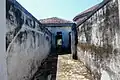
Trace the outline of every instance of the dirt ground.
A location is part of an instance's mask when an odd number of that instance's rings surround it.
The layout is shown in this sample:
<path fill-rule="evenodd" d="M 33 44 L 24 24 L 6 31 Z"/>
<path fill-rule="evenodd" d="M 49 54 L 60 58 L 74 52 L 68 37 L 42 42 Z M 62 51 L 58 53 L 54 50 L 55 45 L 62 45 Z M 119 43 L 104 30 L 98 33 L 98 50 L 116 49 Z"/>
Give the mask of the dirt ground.
<path fill-rule="evenodd" d="M 83 63 L 77 60 L 74 60 L 72 59 L 70 54 L 65 54 L 67 55 L 59 55 L 58 58 L 57 71 L 57 75 L 56 80 L 92 80 L 91 74 L 90 73 L 88 69 L 87 71 L 87 69 Z"/>
<path fill-rule="evenodd" d="M 45 61 L 43 65 L 41 66 L 36 74 L 36 78 L 33 80 L 93 80 L 91 75 L 89 71 L 82 62 L 81 62 L 77 60 L 73 60 L 71 56 L 71 54 L 67 54 L 63 55 L 49 56 Z"/>

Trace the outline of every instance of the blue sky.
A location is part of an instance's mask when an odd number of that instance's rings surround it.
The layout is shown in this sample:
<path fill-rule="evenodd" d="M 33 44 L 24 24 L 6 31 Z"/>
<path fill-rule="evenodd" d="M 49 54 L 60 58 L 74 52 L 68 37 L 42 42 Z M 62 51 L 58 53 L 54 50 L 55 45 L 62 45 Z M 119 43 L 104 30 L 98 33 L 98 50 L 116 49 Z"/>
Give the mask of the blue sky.
<path fill-rule="evenodd" d="M 85 10 L 89 8 L 90 7 L 94 6 L 94 5 L 99 3 L 103 0 L 16 0 L 25 8 L 35 17 L 39 20 L 40 19 L 48 18 L 53 17 L 57 17 L 69 20 L 72 20 L 76 15 Z"/>

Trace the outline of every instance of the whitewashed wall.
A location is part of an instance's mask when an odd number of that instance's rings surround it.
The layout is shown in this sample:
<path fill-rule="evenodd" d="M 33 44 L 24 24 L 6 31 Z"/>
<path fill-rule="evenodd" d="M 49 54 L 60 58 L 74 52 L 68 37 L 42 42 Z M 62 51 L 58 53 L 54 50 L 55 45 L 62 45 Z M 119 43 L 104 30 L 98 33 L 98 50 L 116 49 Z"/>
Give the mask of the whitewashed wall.
<path fill-rule="evenodd" d="M 5 38 L 6 24 L 6 16 L 5 18 L 6 13 L 5 15 L 6 11 L 4 10 L 6 10 L 5 5 L 6 7 L 5 2 L 7 1 L 3 0 L 0 0 L 0 28 L 1 26 L 0 33 L 0 39 L 1 37 L 0 42 L 0 80 L 8 80 L 7 77 L 7 70 L 6 57 L 5 43 Z"/>
<path fill-rule="evenodd" d="M 104 78 L 102 77 L 104 77 L 108 78 L 103 80 L 120 80 L 120 34 L 119 17 L 118 0 L 107 0 L 105 0 L 110 2 L 108 2 L 97 11 L 89 18 L 83 23 L 79 26 L 78 27 L 78 47 L 77 45 L 78 53 L 77 52 L 78 59 L 79 59 L 85 63 L 86 65 L 91 71 L 94 75 L 95 80 L 99 80 Z"/>
<path fill-rule="evenodd" d="M 18 3 L 15 0 L 14 2 L 7 0 L 6 15 L 6 44 L 7 62 L 8 80 L 30 80 L 30 78 L 32 78 L 34 73 L 35 73 L 43 60 L 44 59 L 45 59 L 50 52 L 51 46 L 51 33 L 46 29 L 42 27 L 42 26 L 37 19 L 36 19 L 28 12 Z"/>

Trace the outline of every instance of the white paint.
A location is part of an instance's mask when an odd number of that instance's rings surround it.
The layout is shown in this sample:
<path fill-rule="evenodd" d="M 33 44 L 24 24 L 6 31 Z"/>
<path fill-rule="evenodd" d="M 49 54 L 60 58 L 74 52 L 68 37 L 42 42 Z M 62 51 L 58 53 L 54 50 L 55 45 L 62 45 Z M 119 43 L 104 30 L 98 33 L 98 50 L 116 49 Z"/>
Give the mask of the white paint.
<path fill-rule="evenodd" d="M 86 38 L 84 33 L 82 34 L 81 32 L 81 36 L 78 38 L 81 43 L 85 43 L 86 42 Z"/>
<path fill-rule="evenodd" d="M 120 0 L 118 0 L 118 4 L 119 8 L 118 6 L 119 10 L 119 20 L 120 18 Z M 119 28 L 120 26 L 120 25 L 119 23 Z M 119 22 L 120 23 L 120 19 Z"/>
<path fill-rule="evenodd" d="M 81 50 L 79 45 L 78 47 L 78 51 L 77 56 L 78 54 L 78 59 L 79 59 L 84 62 L 94 75 L 96 78 L 95 80 L 99 80 L 97 78 L 100 78 L 100 75 L 102 73 L 102 75 L 101 80 L 119 80 L 120 78 L 120 46 L 120 29 L 119 30 L 118 27 L 120 28 L 120 26 L 118 26 L 118 21 L 116 21 L 118 17 L 120 18 L 120 0 L 111 0 L 111 2 L 107 4 L 106 5 L 108 6 L 104 6 L 104 12 L 103 17 L 99 17 L 100 13 L 98 10 L 95 14 L 97 14 L 97 22 L 94 20 L 90 21 L 92 24 L 89 23 L 89 26 L 86 24 L 88 24 L 88 20 L 78 27 L 80 28 L 78 32 L 79 33 L 78 35 L 81 40 L 79 40 L 79 43 L 83 42 L 82 40 L 86 41 L 85 40 L 86 37 L 83 37 L 85 32 L 81 30 L 81 27 L 88 27 L 92 27 L 92 33 L 91 30 L 86 30 L 87 33 L 88 31 L 87 35 L 91 34 L 93 35 L 89 36 L 91 38 L 92 42 L 90 45 L 94 45 L 96 49 L 96 50 L 94 50 L 94 47 L 91 51 L 87 50 L 84 53 L 82 49 Z M 108 50 L 110 51 L 111 49 L 111 52 L 107 53 L 108 52 L 103 52 L 105 47 L 107 50 L 107 47 L 108 43 L 111 47 L 110 50 L 108 45 Z M 106 9 L 107 11 L 109 7 L 109 14 L 106 18 Z M 118 12 L 116 10 L 118 9 L 117 7 L 119 7 L 119 16 L 118 16 Z M 107 22 L 108 23 L 106 26 L 106 21 L 104 21 L 108 18 L 109 18 Z M 119 6 L 116 6 L 117 3 L 118 5 L 117 1 L 119 2 Z M 100 52 L 96 52 L 96 51 L 97 50 L 101 51 L 101 55 Z M 101 69 L 105 69 L 102 72 L 101 72 Z M 113 8 L 116 8 L 115 11 Z M 112 17 L 110 16 L 114 16 L 114 18 Z M 100 9 L 103 10 L 103 8 Z M 114 7 L 115 5 L 116 7 Z M 120 19 L 119 21 L 120 23 Z M 97 75 L 98 73 L 99 75 Z M 107 71 L 104 71 L 105 70 Z"/>
<path fill-rule="evenodd" d="M 6 51 L 7 55 L 6 57 L 4 53 L 4 56 L 0 56 L 0 61 L 4 62 L 2 64 L 2 67 L 0 63 L 0 80 L 7 80 L 7 79 L 4 79 L 5 77 L 8 78 L 8 80 L 31 80 L 29 79 L 32 78 L 34 74 L 37 70 L 39 66 L 40 66 L 42 61 L 47 57 L 50 51 L 51 45 L 51 36 L 44 31 L 41 31 L 36 28 L 41 26 L 35 26 L 35 29 L 30 26 L 29 26 L 25 24 L 26 20 L 26 17 L 29 17 L 31 19 L 33 18 L 29 15 L 24 13 L 24 11 L 20 11 L 22 12 L 22 16 L 20 17 L 24 17 L 24 23 L 22 24 L 22 28 L 14 35 L 16 28 L 19 27 L 17 23 L 16 22 L 16 18 L 13 10 L 9 11 L 9 13 L 13 16 L 12 21 L 8 19 L 6 20 L 6 33 L 5 33 L 7 37 L 10 41 L 10 43 Z M 26 35 L 25 36 L 23 32 L 23 35 L 19 34 L 22 32 L 26 31 Z M 6 64 L 5 64 L 7 61 L 7 69 L 6 74 L 5 73 Z M 21 35 L 19 38 L 21 38 L 21 40 L 18 39 L 18 37 L 18 35 Z M 49 38 L 49 42 L 46 38 L 47 35 Z M 35 32 L 35 35 L 33 35 L 33 32 Z M 4 78 L 1 78 L 2 75 Z M 1 76 L 1 72 L 3 72 L 2 74 Z M 8 77 L 6 77 L 7 75 L 8 73 Z M 37 21 L 34 19 L 33 19 L 33 20 Z M 33 26 L 33 21 L 32 24 Z M 3 26 L 4 27 L 5 29 L 5 26 Z M 17 6 L 16 8 L 18 8 Z M 4 57 L 4 61 L 3 60 Z M 7 60 L 6 58 L 7 57 Z"/>
<path fill-rule="evenodd" d="M 27 39 L 24 43 L 23 41 L 22 44 L 18 44 L 18 42 L 16 42 L 17 36 L 16 38 L 12 43 L 9 49 L 11 49 L 8 52 L 8 59 L 7 57 L 8 65 L 8 71 L 9 77 L 8 75 L 9 80 L 25 80 L 31 78 L 36 71 L 37 69 L 41 64 L 42 60 L 46 58 L 49 53 L 50 49 L 50 45 L 48 41 L 45 38 L 45 36 L 42 36 L 36 37 L 37 42 L 40 42 L 40 45 L 35 47 L 34 45 L 35 45 L 33 41 L 34 41 L 33 38 L 33 37 L 30 33 L 28 34 L 27 35 Z M 32 68 L 30 67 L 33 67 L 34 66 L 33 70 Z M 32 73 L 31 70 L 31 68 L 32 69 Z M 40 41 L 43 40 L 42 42 Z"/>
<path fill-rule="evenodd" d="M 120 0 L 118 0 L 119 12 L 119 29 L 120 29 Z M 119 37 L 118 35 L 118 41 L 120 42 L 120 36 Z M 118 44 L 120 47 L 120 43 Z M 119 34 L 120 35 L 120 30 L 119 33 Z"/>
<path fill-rule="evenodd" d="M 23 28 L 21 28 L 14 38 L 12 40 L 7 49 L 6 53 L 8 54 L 8 52 L 11 46 L 15 40 L 17 36 L 18 36 L 22 29 Z"/>
<path fill-rule="evenodd" d="M 1 9 L 0 14 L 0 28 L 1 26 L 0 33 L 0 39 L 1 37 L 0 42 L 0 80 L 8 80 L 7 78 L 8 74 L 7 76 L 7 71 L 6 58 L 5 45 L 5 41 L 6 27 L 6 17 L 5 19 L 6 15 L 6 3 L 5 5 L 6 1 L 7 0 L 0 0 L 0 11 Z"/>
<path fill-rule="evenodd" d="M 29 26 L 25 25 L 23 26 L 21 26 L 32 31 L 34 31 L 40 34 L 45 34 L 43 32 L 39 31 L 36 29 L 30 28 Z"/>
<path fill-rule="evenodd" d="M 111 80 L 108 73 L 104 70 L 102 72 L 101 80 Z"/>
<path fill-rule="evenodd" d="M 52 75 L 50 75 L 52 74 L 48 75 L 47 80 L 51 80 Z"/>
<path fill-rule="evenodd" d="M 39 31 L 36 29 L 31 28 L 28 26 L 24 24 L 23 24 L 21 29 L 19 30 L 15 36 L 10 37 L 11 39 L 11 43 L 10 43 L 6 52 L 7 54 L 7 61 L 5 60 L 3 61 L 7 62 L 8 75 L 8 79 L 11 80 L 29 80 L 34 74 L 37 70 L 39 66 L 40 66 L 42 61 L 47 57 L 50 51 L 51 45 L 50 40 L 51 42 L 51 39 L 49 35 L 44 32 L 40 31 Z M 14 28 L 18 27 L 16 23 L 10 24 L 10 20 L 7 20 L 6 23 L 6 27 L 7 31 L 6 33 L 11 31 L 14 32 Z M 26 30 L 28 32 L 27 35 L 27 40 L 26 38 L 24 42 L 23 40 L 21 44 L 19 44 L 18 35 L 21 33 L 19 32 L 24 32 Z M 33 31 L 38 34 L 39 34 L 39 38 L 38 36 L 33 36 L 32 32 L 30 31 Z M 45 39 L 47 35 L 49 37 L 49 41 Z M 0 68 L 0 72 L 3 72 L 2 68 L 1 70 Z M 23 37 L 25 36 L 22 36 L 22 39 L 24 39 Z M 34 40 L 35 38 L 35 42 L 34 44 Z M 5 66 L 1 66 L 4 67 L 5 69 Z M 26 14 L 23 15 L 26 16 Z M 5 73 L 4 75 L 6 76 Z M 3 78 L 2 80 L 4 80 Z M 1 77 L 0 79 L 1 80 Z"/>
<path fill-rule="evenodd" d="M 97 30 L 97 26 L 94 25 L 94 27 L 92 27 L 92 39 L 91 43 L 97 44 L 98 40 L 98 38 L 96 38 L 97 34 L 96 36 Z"/>

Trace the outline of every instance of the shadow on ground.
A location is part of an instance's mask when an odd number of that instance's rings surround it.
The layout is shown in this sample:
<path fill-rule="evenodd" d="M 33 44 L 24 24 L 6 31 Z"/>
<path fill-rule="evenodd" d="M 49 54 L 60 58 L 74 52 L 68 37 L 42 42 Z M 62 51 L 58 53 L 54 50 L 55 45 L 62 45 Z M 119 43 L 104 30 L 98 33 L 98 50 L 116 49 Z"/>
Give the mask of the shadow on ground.
<path fill-rule="evenodd" d="M 66 53 L 66 51 L 62 52 L 63 51 L 58 51 L 55 53 L 48 54 L 50 55 L 46 58 L 48 59 L 45 59 L 45 60 L 38 69 L 38 70 L 34 75 L 34 77 L 30 80 L 56 80 L 57 70 L 57 66 L 58 62 L 57 64 L 58 60 L 58 55 L 70 54 L 71 53 L 67 51 Z"/>
<path fill-rule="evenodd" d="M 57 72 L 56 74 L 57 70 L 57 66 L 58 56 L 57 54 L 52 55 L 51 53 L 48 57 L 42 64 L 39 68 L 37 72 L 36 72 L 34 76 L 31 80 L 56 80 L 56 76 Z"/>
<path fill-rule="evenodd" d="M 83 62 L 76 60 L 72 59 L 71 54 L 69 53 L 60 53 L 62 52 L 55 54 L 50 54 L 47 59 L 43 62 L 41 68 L 40 66 L 37 72 L 36 72 L 32 80 L 94 80 L 91 73 L 84 64 Z"/>

